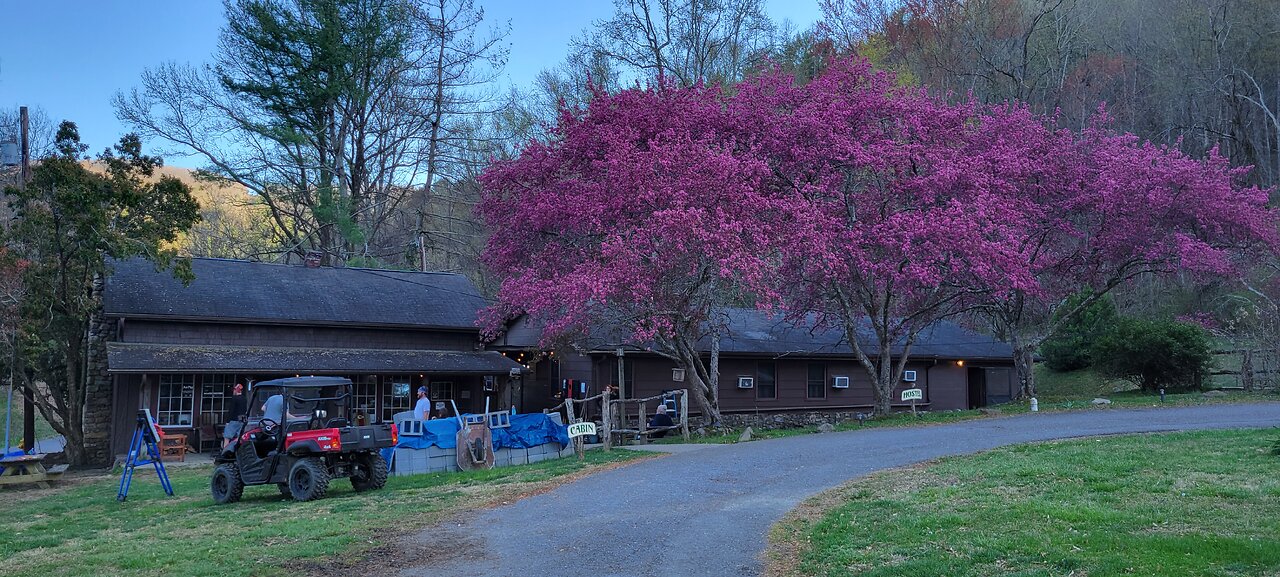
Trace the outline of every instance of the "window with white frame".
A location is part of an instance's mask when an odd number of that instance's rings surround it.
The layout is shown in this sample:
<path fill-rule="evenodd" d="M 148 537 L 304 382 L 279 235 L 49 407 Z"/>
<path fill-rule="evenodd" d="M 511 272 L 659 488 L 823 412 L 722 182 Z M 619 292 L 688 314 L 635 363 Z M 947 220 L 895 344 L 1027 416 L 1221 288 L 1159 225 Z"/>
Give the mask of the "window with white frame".
<path fill-rule="evenodd" d="M 156 421 L 159 426 L 192 426 L 195 397 L 195 376 L 191 374 L 161 374 L 158 380 L 158 388 Z"/>
<path fill-rule="evenodd" d="M 377 396 L 378 392 L 376 375 L 366 375 L 353 379 L 353 394 L 352 413 L 362 413 L 368 418 L 369 422 L 377 422 Z"/>
<path fill-rule="evenodd" d="M 227 374 L 217 374 L 202 376 L 200 407 L 201 424 L 221 424 L 226 422 L 227 403 L 232 395 L 232 388 L 235 383 L 235 375 Z"/>
<path fill-rule="evenodd" d="M 395 413 L 409 411 L 416 396 L 412 391 L 412 375 L 391 375 L 384 378 L 385 386 L 382 407 L 382 421 L 391 422 Z"/>

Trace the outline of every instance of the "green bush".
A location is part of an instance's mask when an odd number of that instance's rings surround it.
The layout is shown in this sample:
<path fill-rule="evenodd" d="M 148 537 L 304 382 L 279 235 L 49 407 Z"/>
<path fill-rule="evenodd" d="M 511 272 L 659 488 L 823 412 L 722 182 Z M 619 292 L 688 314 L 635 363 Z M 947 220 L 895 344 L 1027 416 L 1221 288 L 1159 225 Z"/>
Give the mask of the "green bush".
<path fill-rule="evenodd" d="M 1114 306 L 1110 300 L 1104 298 L 1093 303 L 1064 323 L 1053 336 L 1042 343 L 1040 353 L 1047 367 L 1059 373 L 1087 368 L 1093 364 L 1091 345 L 1109 328 L 1115 323 L 1117 316 Z M 1074 310 L 1089 294 L 1079 293 L 1069 298 L 1060 306 L 1055 314 L 1055 320 L 1063 313 Z"/>
<path fill-rule="evenodd" d="M 1208 335 L 1200 326 L 1170 321 L 1121 318 L 1094 343 L 1092 350 L 1094 365 L 1106 375 L 1132 381 L 1145 391 L 1154 391 L 1161 388 L 1171 391 L 1199 388 L 1207 374 L 1211 359 Z"/>

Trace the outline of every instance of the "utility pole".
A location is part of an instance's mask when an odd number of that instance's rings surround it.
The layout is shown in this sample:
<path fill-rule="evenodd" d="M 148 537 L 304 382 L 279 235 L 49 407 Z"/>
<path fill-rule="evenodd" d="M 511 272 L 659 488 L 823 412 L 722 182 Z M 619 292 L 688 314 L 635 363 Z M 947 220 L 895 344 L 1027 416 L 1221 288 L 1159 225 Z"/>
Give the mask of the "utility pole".
<path fill-rule="evenodd" d="M 20 132 L 20 184 L 24 189 L 31 177 L 30 166 L 29 121 L 28 108 L 22 105 L 19 110 Z M 23 440 L 21 448 L 26 452 L 30 452 L 35 442 L 35 406 L 33 400 L 34 391 L 24 386 L 23 399 Z M 17 382 L 11 382 L 10 387 L 15 386 Z M 5 447 L 6 452 L 9 447 Z"/>
<path fill-rule="evenodd" d="M 21 160 L 20 169 L 21 183 L 24 188 L 31 177 L 30 170 L 29 126 L 28 107 L 22 106 L 19 113 L 20 117 L 20 153 Z"/>

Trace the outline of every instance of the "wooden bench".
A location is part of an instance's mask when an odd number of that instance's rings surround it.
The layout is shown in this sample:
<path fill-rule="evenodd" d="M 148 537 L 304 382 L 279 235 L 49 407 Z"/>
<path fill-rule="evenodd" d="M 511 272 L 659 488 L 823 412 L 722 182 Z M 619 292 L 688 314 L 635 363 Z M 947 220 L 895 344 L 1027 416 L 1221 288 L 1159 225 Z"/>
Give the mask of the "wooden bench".
<path fill-rule="evenodd" d="M 4 467 L 0 474 L 0 486 L 35 483 L 45 488 L 50 487 L 49 481 L 57 480 L 67 470 L 68 465 L 57 465 L 46 469 L 43 463 L 45 455 L 22 455 L 0 459 L 0 467 Z"/>

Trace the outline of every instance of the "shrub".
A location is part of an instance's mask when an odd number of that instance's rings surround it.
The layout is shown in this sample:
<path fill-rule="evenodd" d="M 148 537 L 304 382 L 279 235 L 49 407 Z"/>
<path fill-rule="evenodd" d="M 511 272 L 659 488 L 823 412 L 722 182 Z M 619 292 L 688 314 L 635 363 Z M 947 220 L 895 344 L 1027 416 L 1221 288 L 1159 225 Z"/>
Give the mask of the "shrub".
<path fill-rule="evenodd" d="M 1115 323 L 1117 317 L 1115 308 L 1111 301 L 1105 298 L 1094 302 L 1061 326 L 1050 339 L 1045 340 L 1041 345 L 1040 353 L 1045 363 L 1051 370 L 1063 372 L 1089 368 L 1093 363 L 1091 345 L 1109 328 Z M 1070 297 L 1060 306 L 1055 314 L 1055 320 L 1064 312 L 1074 310 L 1089 294 L 1079 293 Z"/>
<path fill-rule="evenodd" d="M 1093 344 L 1092 353 L 1095 366 L 1106 375 L 1132 381 L 1146 392 L 1162 388 L 1172 391 L 1198 388 L 1206 376 L 1211 359 L 1208 335 L 1201 327 L 1176 321 L 1121 318 Z"/>

